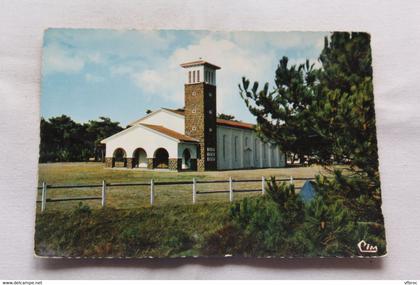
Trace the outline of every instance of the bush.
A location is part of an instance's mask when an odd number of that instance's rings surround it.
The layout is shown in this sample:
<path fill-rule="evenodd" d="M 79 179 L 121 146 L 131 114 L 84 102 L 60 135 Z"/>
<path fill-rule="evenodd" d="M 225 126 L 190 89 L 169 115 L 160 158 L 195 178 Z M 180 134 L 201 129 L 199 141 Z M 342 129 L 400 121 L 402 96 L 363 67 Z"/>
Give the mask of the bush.
<path fill-rule="evenodd" d="M 72 213 L 72 215 L 77 216 L 87 216 L 91 215 L 92 211 L 90 207 L 89 206 L 84 204 L 81 202 L 79 202 L 78 206 L 75 207 Z"/>
<path fill-rule="evenodd" d="M 124 229 L 121 234 L 119 242 L 123 245 L 124 249 L 124 255 L 128 257 L 138 256 L 140 252 L 147 253 L 151 249 L 155 247 L 157 243 L 154 239 L 154 237 L 148 234 L 150 232 L 145 231 L 139 226 L 129 227 Z"/>
<path fill-rule="evenodd" d="M 231 223 L 229 223 L 219 230 L 208 236 L 204 248 L 205 253 L 211 255 L 230 254 L 250 256 L 255 256 L 278 255 L 282 254 L 287 243 L 288 238 L 293 232 L 296 227 L 303 221 L 304 215 L 304 205 L 300 198 L 296 193 L 293 185 L 285 184 L 276 184 L 274 177 L 268 184 L 267 197 L 250 198 L 246 198 L 232 205 L 230 209 L 230 213 Z"/>
<path fill-rule="evenodd" d="M 193 244 L 193 241 L 189 234 L 183 230 L 174 228 L 170 233 L 170 235 L 165 235 L 162 239 L 161 243 L 159 247 L 166 249 L 167 253 L 168 256 L 176 254 L 175 255 L 180 253 L 191 248 Z"/>
<path fill-rule="evenodd" d="M 367 195 L 365 189 L 359 189 L 364 185 L 362 180 L 353 181 L 347 177 L 341 177 L 318 178 L 316 188 L 318 192 L 314 200 L 305 205 L 297 194 L 293 185 L 286 183 L 277 184 L 273 178 L 268 184 L 267 196 L 256 198 L 246 198 L 232 205 L 230 209 L 230 216 L 231 222 L 208 236 L 204 245 L 203 252 L 208 255 L 232 254 L 236 255 L 255 256 L 347 256 L 361 255 L 356 246 L 362 240 L 378 246 L 379 254 L 385 253 L 385 240 L 382 220 L 374 217 L 381 216 L 380 211 L 373 197 Z M 360 187 L 356 190 L 359 194 L 353 199 L 347 197 L 351 191 L 351 187 Z M 344 188 L 339 188 L 344 182 L 348 186 Z M 367 212 L 366 216 L 360 215 Z"/>

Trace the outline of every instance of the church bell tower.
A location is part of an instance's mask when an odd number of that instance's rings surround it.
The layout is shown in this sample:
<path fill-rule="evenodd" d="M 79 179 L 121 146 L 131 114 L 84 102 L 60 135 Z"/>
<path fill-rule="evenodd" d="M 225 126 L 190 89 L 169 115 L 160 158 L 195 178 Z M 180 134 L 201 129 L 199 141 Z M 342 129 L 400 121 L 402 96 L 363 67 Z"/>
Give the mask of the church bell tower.
<path fill-rule="evenodd" d="M 180 65 L 185 69 L 185 89 L 184 93 L 185 107 L 185 134 L 199 140 L 199 145 L 197 163 L 197 171 L 217 170 L 217 139 L 216 118 L 217 114 L 216 105 L 216 72 L 220 67 L 200 59 L 200 60 L 184 63 Z"/>

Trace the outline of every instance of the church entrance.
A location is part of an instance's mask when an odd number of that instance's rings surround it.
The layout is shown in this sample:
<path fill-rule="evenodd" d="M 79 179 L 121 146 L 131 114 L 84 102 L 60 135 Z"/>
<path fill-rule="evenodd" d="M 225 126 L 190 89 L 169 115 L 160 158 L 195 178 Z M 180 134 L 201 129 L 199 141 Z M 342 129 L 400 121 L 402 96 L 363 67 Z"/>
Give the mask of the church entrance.
<path fill-rule="evenodd" d="M 138 148 L 134 151 L 133 158 L 133 167 L 136 168 L 147 168 L 147 155 L 144 149 L 140 148 Z"/>
<path fill-rule="evenodd" d="M 188 148 L 183 151 L 182 160 L 182 169 L 185 170 L 191 169 L 191 154 Z"/>
<path fill-rule="evenodd" d="M 169 154 L 167 150 L 163 148 L 160 148 L 156 150 L 154 156 L 154 160 L 153 167 L 156 168 L 163 169 L 167 169 L 169 165 Z"/>

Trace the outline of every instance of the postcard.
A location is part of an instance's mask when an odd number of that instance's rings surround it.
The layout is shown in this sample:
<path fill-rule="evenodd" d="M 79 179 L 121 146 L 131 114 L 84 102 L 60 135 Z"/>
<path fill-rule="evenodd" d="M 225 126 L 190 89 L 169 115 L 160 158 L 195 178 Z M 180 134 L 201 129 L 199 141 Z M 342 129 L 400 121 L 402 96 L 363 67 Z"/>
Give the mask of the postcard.
<path fill-rule="evenodd" d="M 52 29 L 45 30 L 42 63 L 39 166 L 36 207 L 35 254 L 41 257 L 125 258 L 208 257 L 380 257 L 386 254 L 385 228 L 383 219 L 375 118 L 371 39 L 370 34 L 362 32 L 275 32 L 179 30 Z"/>

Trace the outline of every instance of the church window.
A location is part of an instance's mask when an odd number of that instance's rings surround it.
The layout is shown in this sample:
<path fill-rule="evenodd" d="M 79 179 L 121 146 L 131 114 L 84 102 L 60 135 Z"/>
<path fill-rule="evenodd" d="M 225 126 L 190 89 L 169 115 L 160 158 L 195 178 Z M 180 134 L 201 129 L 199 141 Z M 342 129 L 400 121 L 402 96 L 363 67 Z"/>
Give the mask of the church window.
<path fill-rule="evenodd" d="M 256 138 L 254 141 L 254 160 L 257 161 L 258 161 L 258 141 Z"/>
<path fill-rule="evenodd" d="M 191 71 L 188 72 L 189 79 L 188 83 L 191 83 Z"/>
<path fill-rule="evenodd" d="M 234 141 L 234 156 L 236 162 L 238 159 L 238 136 L 235 136 Z"/>
<path fill-rule="evenodd" d="M 264 162 L 266 159 L 266 145 L 267 144 L 263 143 L 263 156 Z"/>
<path fill-rule="evenodd" d="M 223 135 L 222 144 L 222 148 L 223 158 L 225 161 L 226 157 L 226 135 Z"/>
<path fill-rule="evenodd" d="M 197 70 L 197 82 L 200 82 L 200 72 L 201 71 Z"/>

